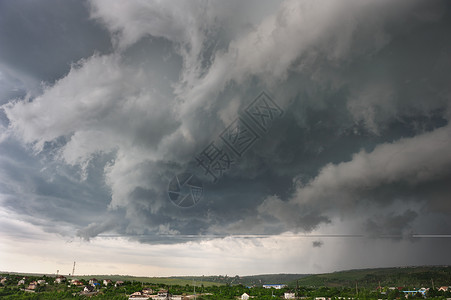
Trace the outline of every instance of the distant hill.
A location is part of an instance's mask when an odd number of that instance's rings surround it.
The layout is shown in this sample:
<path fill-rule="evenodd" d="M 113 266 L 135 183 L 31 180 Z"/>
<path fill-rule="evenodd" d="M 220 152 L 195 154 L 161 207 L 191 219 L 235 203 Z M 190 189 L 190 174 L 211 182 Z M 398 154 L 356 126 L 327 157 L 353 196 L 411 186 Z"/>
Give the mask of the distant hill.
<path fill-rule="evenodd" d="M 381 286 L 386 287 L 390 286 L 399 287 L 431 287 L 433 282 L 435 287 L 446 285 L 451 285 L 451 266 L 420 266 L 418 267 L 379 268 L 373 269 L 365 269 L 351 270 L 322 274 L 317 274 L 298 278 L 298 282 L 300 286 L 313 287 L 319 287 L 323 286 L 330 287 L 355 287 L 356 281 L 359 287 L 371 288 L 375 288 L 379 286 L 379 281 Z M 296 280 L 290 282 L 291 287 L 296 285 Z"/>

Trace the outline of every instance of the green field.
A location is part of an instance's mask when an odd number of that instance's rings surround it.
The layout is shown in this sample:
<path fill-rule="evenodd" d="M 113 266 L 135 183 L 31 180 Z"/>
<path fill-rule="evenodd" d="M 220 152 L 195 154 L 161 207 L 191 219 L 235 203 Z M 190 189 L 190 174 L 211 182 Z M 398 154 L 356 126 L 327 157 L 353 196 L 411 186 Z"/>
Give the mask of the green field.
<path fill-rule="evenodd" d="M 134 281 L 148 283 L 156 284 L 175 285 L 183 286 L 188 285 L 195 285 L 199 286 L 204 285 L 205 287 L 212 286 L 217 286 L 224 285 L 223 283 L 204 281 L 197 280 L 193 282 L 193 280 L 181 278 L 169 277 L 140 277 L 121 275 L 87 275 L 85 276 L 74 276 L 77 278 L 82 279 L 86 279 L 95 278 L 99 280 L 108 279 L 115 281 L 119 280 L 126 281 Z"/>

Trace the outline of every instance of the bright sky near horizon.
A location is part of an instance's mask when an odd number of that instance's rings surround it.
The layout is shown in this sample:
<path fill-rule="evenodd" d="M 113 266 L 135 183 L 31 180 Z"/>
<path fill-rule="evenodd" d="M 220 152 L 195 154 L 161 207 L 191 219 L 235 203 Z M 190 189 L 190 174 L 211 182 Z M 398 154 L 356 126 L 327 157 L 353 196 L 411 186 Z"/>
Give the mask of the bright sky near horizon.
<path fill-rule="evenodd" d="M 200 1 L 20 0 L 0 2 L 0 271 L 70 274 L 76 260 L 76 274 L 122 274 L 145 276 L 200 275 L 247 275 L 269 273 L 317 273 L 359 268 L 416 265 L 450 265 L 451 233 L 451 2 L 443 0 L 374 0 Z"/>

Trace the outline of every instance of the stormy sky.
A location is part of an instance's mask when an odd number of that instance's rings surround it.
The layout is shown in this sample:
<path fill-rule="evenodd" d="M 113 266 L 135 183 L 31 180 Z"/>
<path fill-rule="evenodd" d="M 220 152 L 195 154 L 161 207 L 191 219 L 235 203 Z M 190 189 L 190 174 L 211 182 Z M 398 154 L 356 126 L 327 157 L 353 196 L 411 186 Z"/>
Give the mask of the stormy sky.
<path fill-rule="evenodd" d="M 50 272 L 71 273 L 74 260 L 79 274 L 126 274 L 147 276 L 282 273 L 318 273 L 352 268 L 451 264 L 451 126 L 451 4 L 444 0 L 237 1 L 84 1 L 0 1 L 0 271 Z"/>

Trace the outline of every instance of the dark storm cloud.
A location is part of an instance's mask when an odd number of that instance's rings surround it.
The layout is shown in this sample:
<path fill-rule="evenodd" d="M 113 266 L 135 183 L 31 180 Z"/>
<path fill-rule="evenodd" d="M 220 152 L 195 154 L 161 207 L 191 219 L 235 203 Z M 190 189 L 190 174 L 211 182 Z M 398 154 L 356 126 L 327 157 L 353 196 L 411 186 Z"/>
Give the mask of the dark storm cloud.
<path fill-rule="evenodd" d="M 32 84 L 39 85 L 41 81 L 51 83 L 65 75 L 69 71 L 71 64 L 76 62 L 80 59 L 91 56 L 95 52 L 106 52 L 111 51 L 110 37 L 105 30 L 89 19 L 87 3 L 83 1 L 63 1 L 47 0 L 38 2 L 26 0 L 16 2 L 2 1 L 0 5 L 0 67 L 6 70 L 12 76 L 23 83 L 26 89 L 39 88 L 39 86 L 29 86 Z"/>
<path fill-rule="evenodd" d="M 31 155 L 13 141 L 8 139 L 0 145 L 1 156 L 0 165 L 2 172 L 0 176 L 0 189 L 2 197 L 2 206 L 6 209 L 13 211 L 29 222 L 40 227 L 49 232 L 58 232 L 64 234 L 72 234 L 67 230 L 67 226 L 83 226 L 91 220 L 103 215 L 109 201 L 106 188 L 100 177 L 89 176 L 86 181 L 80 181 L 79 170 L 65 166 L 61 166 L 47 160 L 43 152 L 36 161 L 36 156 Z M 95 160 L 93 165 L 97 163 L 104 164 L 100 158 Z"/>
<path fill-rule="evenodd" d="M 42 165 L 31 165 L 34 189 L 16 204 L 9 200 L 10 209 L 23 210 L 29 200 L 37 207 L 25 213 L 71 222 L 79 236 L 88 239 L 107 232 L 130 236 L 145 242 L 181 242 L 177 238 L 165 240 L 162 236 L 199 236 L 237 234 L 276 234 L 287 231 L 311 232 L 340 219 L 358 218 L 370 235 L 403 234 L 427 218 L 420 211 L 448 216 L 450 212 L 446 200 L 451 194 L 447 181 L 450 175 L 449 89 L 446 78 L 451 78 L 451 43 L 449 39 L 450 5 L 445 2 L 407 1 L 343 1 L 325 5 L 312 1 L 288 1 L 265 4 L 258 12 L 244 4 L 186 4 L 130 2 L 120 4 L 109 1 L 91 1 L 87 7 L 70 2 L 69 7 L 51 6 L 54 11 L 66 12 L 72 6 L 78 7 L 67 22 L 55 16 L 43 27 L 46 33 L 27 32 L 34 37 L 26 47 L 40 36 L 37 53 L 44 56 L 30 64 L 22 61 L 24 43 L 24 36 L 1 38 L 10 42 L 2 60 L 7 61 L 8 70 L 19 70 L 31 77 L 53 82 L 30 103 L 26 98 L 2 106 L 10 126 L 3 133 L 18 139 L 53 164 L 67 170 L 80 172 L 79 182 L 70 182 L 60 176 L 46 183 L 39 174 Z M 200 151 L 218 136 L 264 88 L 285 112 L 251 149 L 245 153 L 215 185 L 205 181 L 204 198 L 195 208 L 181 209 L 172 204 L 167 197 L 168 184 L 174 175 L 187 169 Z M 23 173 L 19 167 L 5 164 L 3 182 L 13 180 L 20 187 L 18 176 Z M 230 22 L 231 12 L 247 10 L 253 23 Z M 63 34 L 52 26 L 52 22 L 68 25 L 73 41 L 61 41 Z M 3 18 L 18 31 L 32 28 L 25 21 Z M 48 46 L 61 44 L 61 55 L 51 61 Z M 21 5 L 7 4 L 10 11 L 29 11 Z M 83 216 L 82 220 L 66 216 L 70 211 Z M 82 40 L 84 47 L 72 49 L 71 44 Z M 104 29 L 114 42 L 111 50 Z M 105 182 L 105 189 L 95 190 L 94 186 Z M 69 63 L 83 57 L 81 61 L 69 68 Z M 7 153 L 12 161 L 19 154 Z M 37 201 L 29 194 L 36 194 L 41 197 Z M 51 208 L 44 214 L 45 204 Z M 95 49 L 101 53 L 90 56 Z M 98 210 L 102 217 L 95 217 Z"/>

